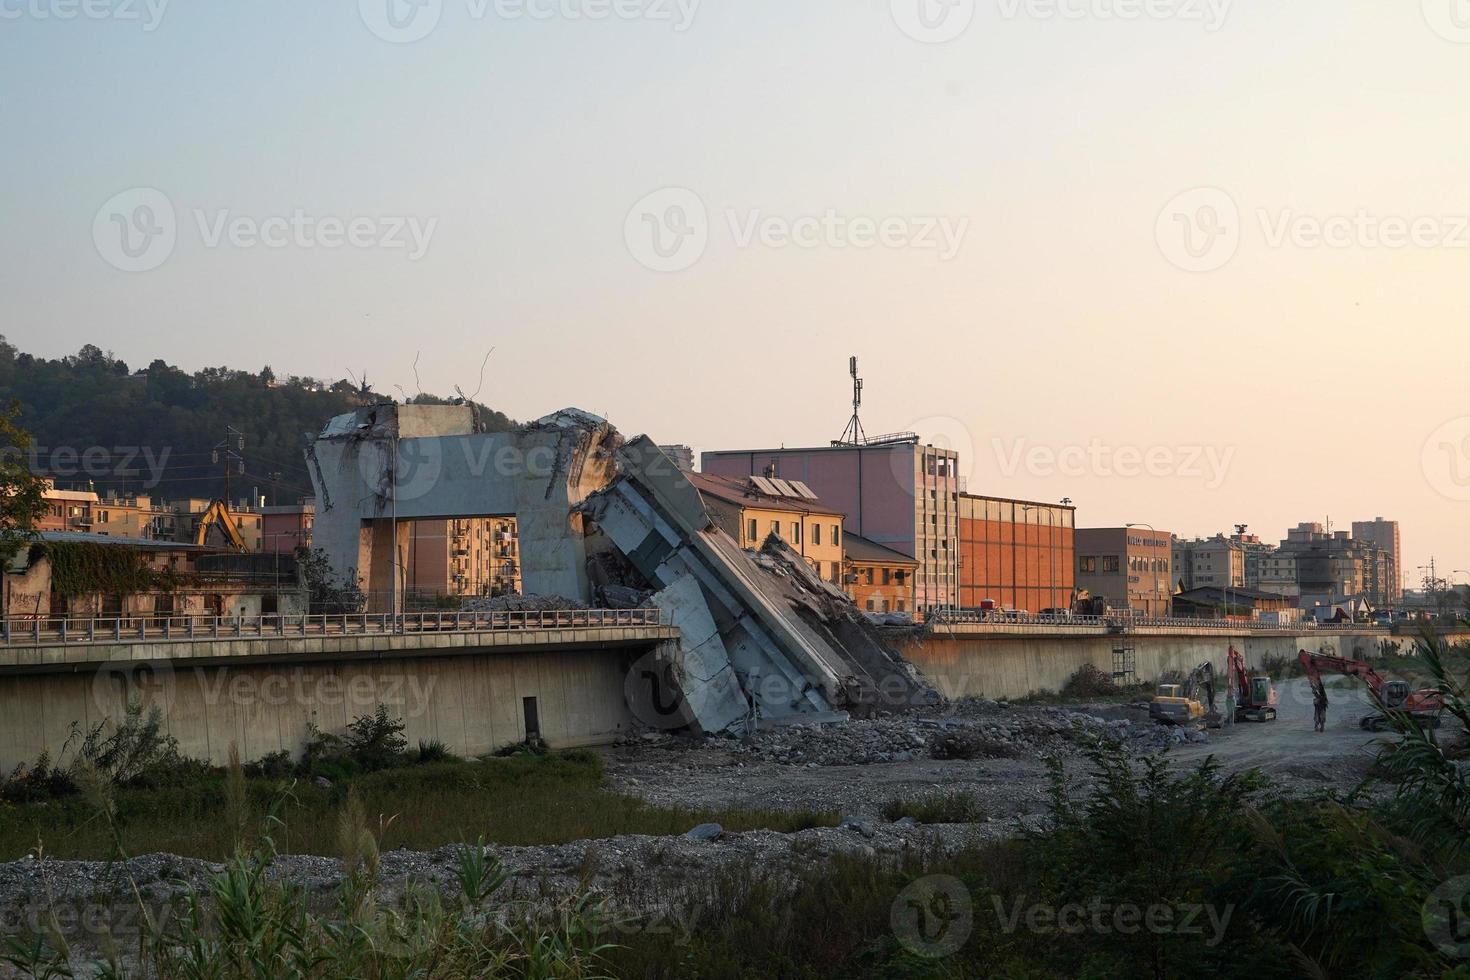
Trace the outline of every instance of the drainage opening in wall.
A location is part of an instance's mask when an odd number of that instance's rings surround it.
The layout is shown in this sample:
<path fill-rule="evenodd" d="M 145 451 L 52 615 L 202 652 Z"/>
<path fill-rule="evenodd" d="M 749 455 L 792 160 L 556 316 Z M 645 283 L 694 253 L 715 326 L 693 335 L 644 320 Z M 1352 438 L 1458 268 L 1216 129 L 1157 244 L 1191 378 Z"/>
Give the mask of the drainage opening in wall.
<path fill-rule="evenodd" d="M 523 709 L 525 734 L 527 738 L 540 735 L 538 706 L 536 697 L 523 697 Z"/>
<path fill-rule="evenodd" d="M 1129 686 L 1137 683 L 1135 650 L 1132 645 L 1113 647 L 1113 661 L 1112 678 L 1115 684 L 1121 686 Z"/>

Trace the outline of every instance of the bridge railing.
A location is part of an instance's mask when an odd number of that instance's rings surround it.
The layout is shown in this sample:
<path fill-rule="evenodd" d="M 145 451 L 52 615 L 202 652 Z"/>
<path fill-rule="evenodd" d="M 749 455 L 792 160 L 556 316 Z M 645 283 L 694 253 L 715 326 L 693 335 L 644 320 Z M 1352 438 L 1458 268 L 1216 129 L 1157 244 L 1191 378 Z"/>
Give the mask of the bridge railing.
<path fill-rule="evenodd" d="M 150 615 L 115 617 L 62 617 L 6 618 L 0 631 L 0 646 L 29 646 L 59 643 L 135 643 L 205 639 L 269 639 L 321 636 L 380 635 L 451 632 L 471 633 L 530 630 L 668 626 L 670 616 L 659 608 L 460 612 L 446 611 L 403 614 L 317 614 L 217 617 Z"/>
<path fill-rule="evenodd" d="M 1203 619 L 1199 618 L 1126 616 L 1039 615 L 973 610 L 934 610 L 929 615 L 928 620 L 936 625 L 969 625 L 1046 627 L 1081 627 L 1104 628 L 1117 632 L 1126 632 L 1137 628 L 1180 629 L 1206 629 L 1248 631 L 1317 631 L 1358 632 L 1379 630 L 1388 633 L 1388 627 L 1378 624 L 1320 622 L 1308 619 L 1289 623 L 1249 620 Z"/>

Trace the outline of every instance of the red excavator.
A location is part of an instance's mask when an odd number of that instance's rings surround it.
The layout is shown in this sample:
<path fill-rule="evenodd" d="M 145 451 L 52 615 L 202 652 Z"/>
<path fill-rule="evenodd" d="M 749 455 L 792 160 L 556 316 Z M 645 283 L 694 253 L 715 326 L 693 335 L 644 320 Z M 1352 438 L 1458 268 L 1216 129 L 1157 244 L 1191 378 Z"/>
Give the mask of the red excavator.
<path fill-rule="evenodd" d="M 1276 719 L 1279 696 L 1268 675 L 1251 676 L 1248 672 L 1243 656 L 1231 646 L 1228 653 L 1227 674 L 1236 691 L 1235 721 L 1268 722 Z"/>
<path fill-rule="evenodd" d="M 1321 674 L 1327 672 L 1360 678 L 1366 683 L 1376 704 L 1387 711 L 1397 711 L 1405 713 L 1422 728 L 1438 728 L 1444 705 L 1443 695 L 1439 691 L 1431 689 L 1411 691 L 1407 682 L 1400 680 L 1386 680 L 1371 666 L 1364 662 L 1330 655 L 1313 654 L 1301 649 L 1299 658 L 1315 694 L 1326 699 Z M 1360 728 L 1371 731 L 1384 731 L 1388 726 L 1388 720 L 1383 713 L 1364 716 L 1360 721 Z"/>

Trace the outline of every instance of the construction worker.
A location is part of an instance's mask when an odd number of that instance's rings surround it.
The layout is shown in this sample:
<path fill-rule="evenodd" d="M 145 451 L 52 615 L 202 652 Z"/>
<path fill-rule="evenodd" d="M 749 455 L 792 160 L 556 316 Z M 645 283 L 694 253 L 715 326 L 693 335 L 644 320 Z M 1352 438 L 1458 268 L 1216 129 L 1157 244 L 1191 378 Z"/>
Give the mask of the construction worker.
<path fill-rule="evenodd" d="M 1314 723 L 1316 732 L 1324 732 L 1325 728 L 1328 700 L 1323 688 L 1319 685 L 1314 692 Z"/>

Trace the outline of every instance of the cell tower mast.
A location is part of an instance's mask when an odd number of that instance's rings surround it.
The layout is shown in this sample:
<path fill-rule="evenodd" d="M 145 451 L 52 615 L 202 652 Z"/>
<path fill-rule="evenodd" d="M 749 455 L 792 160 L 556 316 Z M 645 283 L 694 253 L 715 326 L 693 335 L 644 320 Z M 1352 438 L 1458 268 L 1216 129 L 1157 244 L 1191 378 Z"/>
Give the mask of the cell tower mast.
<path fill-rule="evenodd" d="M 863 381 L 858 374 L 858 359 L 854 355 L 850 359 L 850 374 L 853 380 L 853 414 L 836 445 L 866 445 L 867 439 L 861 424 L 859 413 L 862 399 Z"/>

